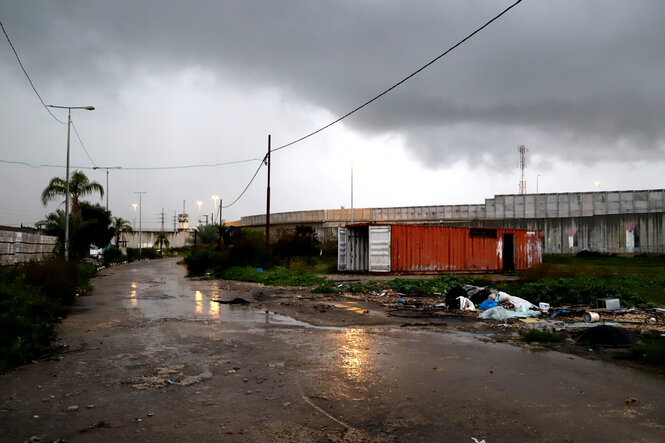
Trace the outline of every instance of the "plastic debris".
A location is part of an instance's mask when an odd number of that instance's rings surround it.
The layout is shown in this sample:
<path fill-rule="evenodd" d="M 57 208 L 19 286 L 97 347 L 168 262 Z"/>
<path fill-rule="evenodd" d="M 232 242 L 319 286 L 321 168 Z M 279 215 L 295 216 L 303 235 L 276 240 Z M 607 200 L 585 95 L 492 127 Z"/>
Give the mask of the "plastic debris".
<path fill-rule="evenodd" d="M 481 303 L 478 307 L 478 309 L 484 311 L 495 307 L 499 304 L 494 300 L 488 297 L 488 299 Z"/>
<path fill-rule="evenodd" d="M 500 306 L 495 307 L 484 311 L 477 317 L 482 319 L 505 320 L 511 318 L 522 318 L 535 317 L 540 316 L 540 311 L 532 311 L 522 306 L 513 311 L 504 308 Z"/>
<path fill-rule="evenodd" d="M 527 309 L 532 307 L 536 307 L 535 305 L 528 301 L 524 299 L 514 296 L 512 296 L 504 292 L 499 291 L 498 294 L 497 301 L 500 303 L 507 302 L 512 304 L 516 309 L 524 305 Z"/>
<path fill-rule="evenodd" d="M 458 301 L 459 299 L 460 309 L 463 310 L 467 311 L 471 311 L 475 310 L 475 306 L 473 302 L 469 299 L 465 297 L 461 296 L 457 297 Z"/>
<path fill-rule="evenodd" d="M 397 303 L 401 303 L 404 304 L 407 302 L 404 299 L 400 298 L 397 301 Z"/>

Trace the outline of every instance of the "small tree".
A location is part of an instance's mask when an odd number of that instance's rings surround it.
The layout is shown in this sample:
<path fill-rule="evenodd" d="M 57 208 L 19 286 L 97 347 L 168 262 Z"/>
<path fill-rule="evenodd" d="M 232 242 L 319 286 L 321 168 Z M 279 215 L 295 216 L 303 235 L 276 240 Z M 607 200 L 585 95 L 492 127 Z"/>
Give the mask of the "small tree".
<path fill-rule="evenodd" d="M 159 249 L 161 255 L 162 251 L 162 247 L 167 248 L 169 248 L 170 244 L 170 243 L 165 232 L 158 232 L 156 235 L 155 244 Z"/>
<path fill-rule="evenodd" d="M 129 221 L 124 219 L 120 217 L 113 217 L 112 219 L 111 228 L 113 229 L 113 233 L 115 237 L 115 247 L 119 247 L 120 232 L 134 232 Z"/>

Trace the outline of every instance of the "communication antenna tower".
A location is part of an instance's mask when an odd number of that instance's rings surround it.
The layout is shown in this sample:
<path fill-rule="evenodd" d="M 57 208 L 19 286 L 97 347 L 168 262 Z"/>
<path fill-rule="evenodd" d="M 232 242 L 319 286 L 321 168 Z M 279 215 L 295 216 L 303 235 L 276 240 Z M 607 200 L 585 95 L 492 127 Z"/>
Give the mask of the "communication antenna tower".
<path fill-rule="evenodd" d="M 520 154 L 520 158 L 519 165 L 521 172 L 521 179 L 519 183 L 519 194 L 527 194 L 527 188 L 525 179 L 526 157 L 526 153 L 528 150 L 524 145 L 520 145 L 517 150 Z"/>

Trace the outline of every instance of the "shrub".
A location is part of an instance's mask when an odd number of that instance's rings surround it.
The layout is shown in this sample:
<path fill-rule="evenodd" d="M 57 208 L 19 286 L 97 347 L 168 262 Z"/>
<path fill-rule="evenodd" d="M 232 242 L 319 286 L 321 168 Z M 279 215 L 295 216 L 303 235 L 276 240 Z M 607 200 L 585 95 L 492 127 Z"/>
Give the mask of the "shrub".
<path fill-rule="evenodd" d="M 220 273 L 224 269 L 231 265 L 230 263 L 228 251 L 219 251 L 209 248 L 196 248 L 188 255 L 184 259 L 187 268 L 190 275 L 201 276 L 208 272 Z"/>
<path fill-rule="evenodd" d="M 54 332 L 55 325 L 66 312 L 67 306 L 73 303 L 77 293 L 89 288 L 88 280 L 95 274 L 96 266 L 56 260 L 42 263 L 30 263 L 10 268 L 0 268 L 0 346 L 0 370 L 5 370 L 9 367 L 17 365 L 41 356 L 48 351 Z"/>
<path fill-rule="evenodd" d="M 108 265 L 114 263 L 124 262 L 127 258 L 122 252 L 120 248 L 113 246 L 104 250 L 103 258 L 104 260 L 104 265 Z"/>

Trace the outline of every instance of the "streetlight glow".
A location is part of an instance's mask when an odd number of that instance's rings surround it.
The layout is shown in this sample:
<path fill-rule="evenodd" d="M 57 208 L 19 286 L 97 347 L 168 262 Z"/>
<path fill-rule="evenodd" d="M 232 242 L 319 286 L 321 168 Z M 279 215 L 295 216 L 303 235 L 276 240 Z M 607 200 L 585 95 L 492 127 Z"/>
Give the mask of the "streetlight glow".
<path fill-rule="evenodd" d="M 212 223 L 214 224 L 214 220 L 215 214 L 217 211 L 217 202 L 220 198 L 219 195 L 214 195 L 210 197 L 212 198 L 214 202 L 213 209 Z"/>

